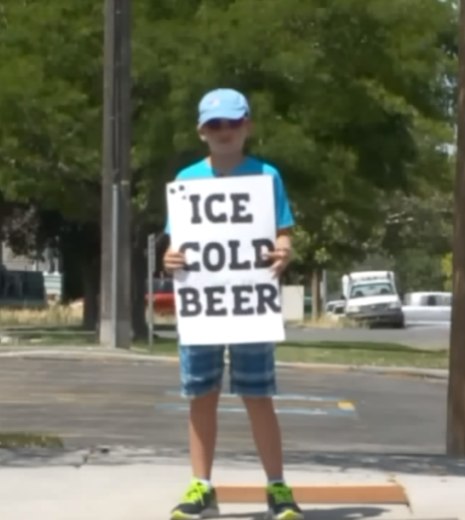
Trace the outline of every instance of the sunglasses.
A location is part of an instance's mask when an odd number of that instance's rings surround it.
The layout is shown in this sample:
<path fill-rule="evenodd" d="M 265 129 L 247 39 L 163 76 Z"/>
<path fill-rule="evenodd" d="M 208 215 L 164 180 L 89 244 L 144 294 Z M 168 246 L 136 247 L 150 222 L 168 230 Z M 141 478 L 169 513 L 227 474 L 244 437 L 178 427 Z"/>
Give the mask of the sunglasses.
<path fill-rule="evenodd" d="M 237 119 L 224 119 L 216 118 L 208 121 L 203 125 L 208 129 L 215 131 L 223 128 L 228 129 L 238 129 L 244 124 L 245 118 Z"/>

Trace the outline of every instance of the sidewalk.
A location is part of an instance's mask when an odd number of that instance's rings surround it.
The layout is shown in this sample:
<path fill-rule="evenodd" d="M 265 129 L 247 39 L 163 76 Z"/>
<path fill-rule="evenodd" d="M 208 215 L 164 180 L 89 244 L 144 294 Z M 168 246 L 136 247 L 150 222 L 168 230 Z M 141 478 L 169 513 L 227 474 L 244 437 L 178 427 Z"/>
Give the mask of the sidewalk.
<path fill-rule="evenodd" d="M 78 468 L 69 464 L 32 467 L 24 463 L 24 467 L 9 467 L 0 469 L 0 518 L 6 520 L 30 520 L 34 518 L 49 520 L 166 520 L 172 507 L 179 499 L 191 474 L 187 464 L 179 460 L 153 459 L 143 464 L 98 465 L 88 464 Z M 287 479 L 290 484 L 311 486 L 320 485 L 340 486 L 354 485 L 367 486 L 398 483 L 403 487 L 411 505 L 363 504 L 335 504 L 327 505 L 301 504 L 307 518 L 313 520 L 345 520 L 366 519 L 389 520 L 428 520 L 451 519 L 465 520 L 465 476 L 418 476 L 406 474 L 394 475 L 376 471 L 350 470 L 343 472 L 339 469 L 300 465 L 288 468 Z M 232 462 L 226 466 L 224 462 L 216 468 L 214 478 L 216 485 L 263 485 L 263 474 L 253 464 Z M 264 504 L 222 504 L 222 519 L 256 520 L 263 517 Z"/>

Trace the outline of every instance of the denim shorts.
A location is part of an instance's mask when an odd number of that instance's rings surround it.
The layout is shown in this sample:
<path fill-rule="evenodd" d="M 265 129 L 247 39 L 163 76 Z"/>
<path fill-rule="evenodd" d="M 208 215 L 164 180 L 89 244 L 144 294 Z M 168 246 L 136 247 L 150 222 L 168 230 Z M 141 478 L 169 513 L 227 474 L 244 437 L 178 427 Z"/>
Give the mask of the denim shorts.
<path fill-rule="evenodd" d="M 241 396 L 260 397 L 271 396 L 276 393 L 275 363 L 274 354 L 276 345 L 269 343 L 229 345 L 230 392 Z M 203 395 L 215 390 L 221 390 L 225 363 L 225 346 L 179 346 L 182 394 L 187 397 L 194 397 Z"/>

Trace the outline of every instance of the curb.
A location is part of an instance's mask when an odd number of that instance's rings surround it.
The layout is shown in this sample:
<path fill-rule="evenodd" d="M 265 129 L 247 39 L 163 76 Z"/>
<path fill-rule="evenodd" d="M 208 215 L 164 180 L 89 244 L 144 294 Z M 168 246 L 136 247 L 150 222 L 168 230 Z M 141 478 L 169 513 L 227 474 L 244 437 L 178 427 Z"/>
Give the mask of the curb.
<path fill-rule="evenodd" d="M 89 359 L 95 359 L 111 361 L 158 362 L 178 363 L 178 356 L 152 355 L 131 351 L 116 352 L 110 349 L 83 347 L 55 347 L 47 349 L 30 348 L 26 347 L 13 350 L 0 351 L 0 358 L 18 358 L 58 360 L 63 359 L 78 361 Z M 448 379 L 448 369 L 422 369 L 408 366 L 400 367 L 361 365 L 350 365 L 319 363 L 310 363 L 277 361 L 276 366 L 282 368 L 298 369 L 311 371 L 343 373 L 354 372 L 378 375 L 389 375 L 444 380 Z"/>
<path fill-rule="evenodd" d="M 156 362 L 165 362 L 178 363 L 177 356 L 163 356 L 144 354 L 132 351 L 130 352 L 116 352 L 109 349 L 94 349 L 90 347 L 74 347 L 78 350 L 73 350 L 73 347 L 66 347 L 66 350 L 55 347 L 52 349 L 29 349 L 9 351 L 0 351 L 0 358 L 8 358 L 41 359 L 58 360 L 65 359 L 73 361 L 80 361 L 88 359 L 95 359 L 113 361 Z"/>
<path fill-rule="evenodd" d="M 302 363 L 285 362 L 277 361 L 276 366 L 287 368 L 297 368 L 312 371 L 333 372 L 337 373 L 346 372 L 354 372 L 378 375 L 391 375 L 413 377 L 433 379 L 444 380 L 448 378 L 448 369 L 426 369 L 404 366 L 397 367 L 393 366 L 357 365 L 349 365 L 317 363 L 310 364 Z"/>
<path fill-rule="evenodd" d="M 410 503 L 404 488 L 395 482 L 391 484 L 366 484 L 336 485 L 332 484 L 306 485 L 300 485 L 292 486 L 293 493 L 297 503 L 306 504 L 367 504 L 400 505 L 410 507 Z M 219 503 L 259 503 L 266 502 L 266 489 L 260 486 L 246 485 L 221 485 L 216 488 Z"/>

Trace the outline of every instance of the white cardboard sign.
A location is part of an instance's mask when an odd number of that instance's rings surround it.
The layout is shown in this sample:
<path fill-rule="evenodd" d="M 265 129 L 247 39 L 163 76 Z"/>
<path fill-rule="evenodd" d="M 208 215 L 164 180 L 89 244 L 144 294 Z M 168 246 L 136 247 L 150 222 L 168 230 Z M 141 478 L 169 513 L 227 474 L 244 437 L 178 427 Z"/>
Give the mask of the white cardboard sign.
<path fill-rule="evenodd" d="M 263 261 L 263 254 L 274 248 L 276 232 L 273 181 L 271 175 L 258 175 L 178 181 L 167 184 L 167 197 L 172 249 L 184 251 L 186 258 L 186 269 L 175 273 L 174 284 L 178 332 L 183 345 L 205 345 L 274 342 L 282 341 L 285 337 L 279 283 L 271 271 L 269 262 Z"/>

